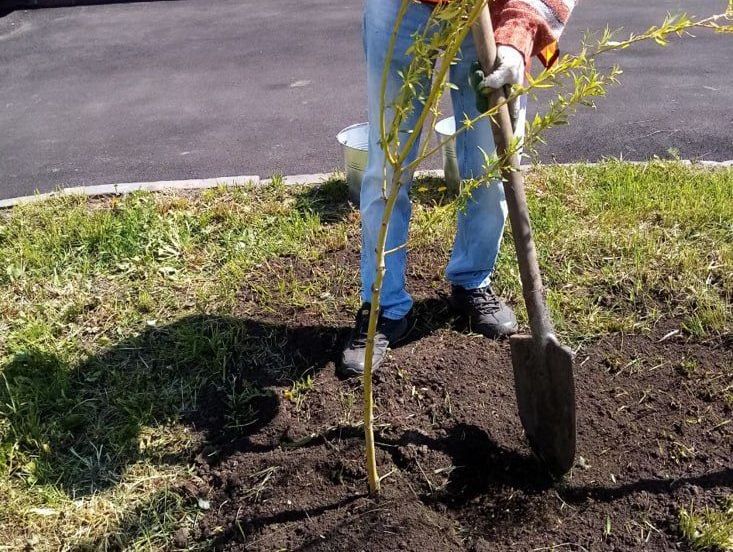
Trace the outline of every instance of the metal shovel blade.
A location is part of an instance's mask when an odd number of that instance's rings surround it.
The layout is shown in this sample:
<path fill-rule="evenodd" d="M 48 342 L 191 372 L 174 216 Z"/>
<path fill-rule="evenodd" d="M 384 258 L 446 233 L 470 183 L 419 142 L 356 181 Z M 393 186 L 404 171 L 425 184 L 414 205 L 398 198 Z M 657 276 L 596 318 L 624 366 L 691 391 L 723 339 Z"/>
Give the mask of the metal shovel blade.
<path fill-rule="evenodd" d="M 573 465 L 576 451 L 576 428 L 575 393 L 572 363 L 572 353 L 570 349 L 560 344 L 553 335 L 548 336 L 543 346 L 538 350 L 535 340 L 530 335 L 517 335 L 510 338 L 510 345 L 519 415 L 530 445 L 535 454 L 543 461 L 552 475 L 559 477 L 567 473 Z"/>

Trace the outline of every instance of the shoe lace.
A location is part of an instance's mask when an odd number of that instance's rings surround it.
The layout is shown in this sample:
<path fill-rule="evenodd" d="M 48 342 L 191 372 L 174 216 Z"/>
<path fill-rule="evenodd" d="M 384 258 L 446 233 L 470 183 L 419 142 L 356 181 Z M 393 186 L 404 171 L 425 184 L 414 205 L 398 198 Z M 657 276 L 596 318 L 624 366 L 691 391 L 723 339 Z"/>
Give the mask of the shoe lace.
<path fill-rule="evenodd" d="M 467 290 L 477 310 L 484 314 L 493 314 L 497 312 L 501 309 L 501 304 L 498 297 L 490 287 Z"/>
<path fill-rule="evenodd" d="M 368 332 L 368 327 L 370 312 L 370 305 L 363 305 L 357 313 L 352 342 L 354 346 L 359 348 L 366 347 L 366 344 Z"/>

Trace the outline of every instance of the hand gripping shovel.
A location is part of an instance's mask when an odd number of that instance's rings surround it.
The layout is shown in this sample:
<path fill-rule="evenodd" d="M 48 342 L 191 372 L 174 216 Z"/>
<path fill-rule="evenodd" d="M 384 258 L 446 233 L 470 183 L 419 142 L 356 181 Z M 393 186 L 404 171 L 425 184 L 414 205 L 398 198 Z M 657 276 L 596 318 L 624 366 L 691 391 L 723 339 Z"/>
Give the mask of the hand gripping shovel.
<path fill-rule="evenodd" d="M 522 175 L 519 169 L 519 156 L 515 152 L 511 157 L 510 167 L 503 172 L 504 186 L 523 290 L 532 335 L 518 335 L 510 337 L 510 345 L 519 415 L 531 448 L 554 476 L 561 476 L 568 472 L 574 463 L 576 443 L 575 398 L 571 351 L 559 343 L 553 331 L 545 303 L 543 286 L 532 235 Z M 480 62 L 487 75 L 496 63 L 496 46 L 488 6 L 485 6 L 472 31 Z M 505 103 L 491 123 L 498 154 L 501 158 L 513 142 L 513 129 L 508 107 Z M 505 102 L 506 95 L 502 90 L 493 93 L 492 102 Z"/>

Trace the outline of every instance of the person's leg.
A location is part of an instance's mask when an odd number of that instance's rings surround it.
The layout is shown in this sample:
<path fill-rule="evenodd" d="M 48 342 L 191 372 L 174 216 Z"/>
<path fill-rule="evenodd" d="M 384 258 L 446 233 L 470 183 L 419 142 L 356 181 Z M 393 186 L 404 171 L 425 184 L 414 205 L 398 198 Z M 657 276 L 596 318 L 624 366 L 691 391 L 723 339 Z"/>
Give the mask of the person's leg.
<path fill-rule="evenodd" d="M 387 59 L 390 39 L 401 2 L 393 0 L 366 0 L 364 11 L 364 43 L 367 65 L 367 87 L 369 120 L 370 124 L 368 160 L 361 188 L 360 205 L 362 224 L 361 275 L 363 303 L 370 303 L 375 275 L 377 241 L 386 204 L 383 189 L 385 180 L 391 186 L 393 171 L 385 161 L 385 155 L 380 143 L 381 87 L 383 68 Z M 380 299 L 381 313 L 375 338 L 373 369 L 381 363 L 390 344 L 400 339 L 408 330 L 406 317 L 412 306 L 412 300 L 405 288 L 406 248 L 402 248 L 388 255 L 385 261 L 386 267 Z M 424 30 L 433 9 L 425 4 L 411 3 L 400 27 L 388 75 L 385 97 L 385 118 L 388 129 L 394 115 L 389 107 L 399 93 L 402 83 L 399 73 L 408 67 L 411 59 L 406 52 L 412 42 L 412 34 Z M 361 375 L 364 370 L 368 310 L 362 307 L 357 314 L 354 328 L 342 354 L 339 372 L 346 377 Z M 387 251 L 406 244 L 412 207 L 408 193 L 412 174 L 406 174 L 391 216 L 386 245 Z M 422 105 L 416 102 L 412 113 L 401 126 L 400 143 L 404 144 L 409 137 L 408 130 L 413 127 L 422 110 Z M 408 157 L 408 164 L 417 153 L 419 146 L 417 140 Z"/>
<path fill-rule="evenodd" d="M 366 0 L 364 11 L 364 44 L 367 66 L 368 115 L 370 124 L 368 162 L 361 189 L 360 204 L 362 223 L 361 278 L 363 302 L 370 302 L 375 273 L 376 261 L 375 250 L 386 202 L 383 196 L 383 181 L 391 182 L 393 172 L 385 161 L 385 156 L 380 143 L 380 100 L 382 73 L 387 56 L 390 38 L 400 5 L 399 1 Z M 402 80 L 398 73 L 407 67 L 411 59 L 406 52 L 412 41 L 411 35 L 424 29 L 433 9 L 425 4 L 413 3 L 409 7 L 401 25 L 388 76 L 385 105 L 389 106 L 400 90 Z M 406 248 L 387 255 L 380 303 L 384 317 L 396 320 L 404 317 L 412 307 L 412 300 L 405 288 Z M 412 206 L 408 195 L 410 175 L 403 175 L 405 184 L 401 189 L 392 214 L 387 239 L 387 250 L 393 249 L 407 242 Z M 417 104 L 409 119 L 401 126 L 409 130 L 421 113 L 421 105 Z M 385 113 L 387 127 L 392 119 L 392 109 Z M 416 141 L 410 156 L 413 160 L 419 145 Z M 400 138 L 403 143 L 408 139 L 406 131 Z"/>
<path fill-rule="evenodd" d="M 458 312 L 467 317 L 473 330 L 491 338 L 509 335 L 517 331 L 517 322 L 513 311 L 495 295 L 490 285 L 490 280 L 499 251 L 507 212 L 503 186 L 499 179 L 490 183 L 476 187 L 463 210 L 459 212 L 453 251 L 445 274 L 452 285 L 451 303 Z M 491 155 L 496 151 L 489 121 L 483 119 L 470 130 L 456 136 L 456 147 L 461 179 L 479 178 L 484 175 L 484 153 Z M 472 38 L 470 34 L 462 46 L 460 58 L 452 68 L 451 81 L 459 87 L 451 92 L 454 111 L 459 126 L 461 120 L 467 117 L 472 119 L 478 116 L 475 93 L 469 82 L 471 64 L 477 57 Z M 524 105 L 516 127 L 522 132 L 524 124 Z"/>
<path fill-rule="evenodd" d="M 474 189 L 465 209 L 458 213 L 457 228 L 451 259 L 446 270 L 446 276 L 452 284 L 468 289 L 488 287 L 499 251 L 507 212 L 506 202 L 502 183 L 497 180 Z M 456 139 L 457 157 L 461 179 L 480 178 L 484 173 L 484 152 L 489 155 L 496 152 L 489 121 L 485 119 L 476 124 L 474 128 L 458 135 Z M 478 58 L 471 34 L 461 47 L 461 57 L 451 69 L 451 81 L 459 87 L 450 92 L 458 128 L 466 116 L 472 119 L 479 115 L 476 106 L 475 92 L 469 83 L 470 65 Z M 524 101 L 522 97 L 522 109 L 517 126 L 518 131 L 523 132 L 525 115 Z"/>

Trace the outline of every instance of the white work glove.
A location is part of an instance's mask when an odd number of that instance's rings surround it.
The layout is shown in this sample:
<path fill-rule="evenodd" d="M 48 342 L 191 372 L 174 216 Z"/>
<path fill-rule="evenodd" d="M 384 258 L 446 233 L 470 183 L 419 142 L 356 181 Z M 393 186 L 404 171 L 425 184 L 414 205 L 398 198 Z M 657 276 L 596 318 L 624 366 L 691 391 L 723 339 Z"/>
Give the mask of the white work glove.
<path fill-rule="evenodd" d="M 502 86 L 516 84 L 524 84 L 525 66 L 523 54 L 513 47 L 505 45 L 498 45 L 497 50 L 497 65 L 496 69 L 484 78 L 479 85 L 479 91 L 487 95 L 493 90 L 500 89 Z"/>
<path fill-rule="evenodd" d="M 493 91 L 505 86 L 508 87 L 514 84 L 524 84 L 525 66 L 523 54 L 513 47 L 505 45 L 497 45 L 497 59 L 498 63 L 496 69 L 488 75 L 484 75 L 479 63 L 475 63 L 472 69 L 471 84 L 477 94 L 477 109 L 482 113 L 488 111 L 489 107 L 488 98 Z M 519 98 L 515 98 L 510 104 L 509 108 L 511 117 L 515 125 L 519 117 L 521 109 Z M 510 90 L 506 90 L 508 96 Z"/>

